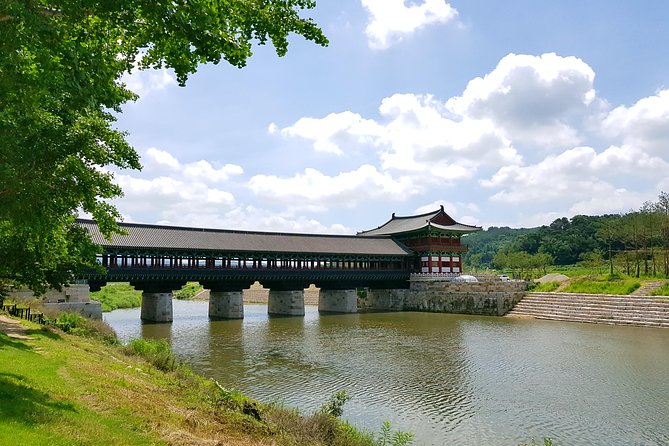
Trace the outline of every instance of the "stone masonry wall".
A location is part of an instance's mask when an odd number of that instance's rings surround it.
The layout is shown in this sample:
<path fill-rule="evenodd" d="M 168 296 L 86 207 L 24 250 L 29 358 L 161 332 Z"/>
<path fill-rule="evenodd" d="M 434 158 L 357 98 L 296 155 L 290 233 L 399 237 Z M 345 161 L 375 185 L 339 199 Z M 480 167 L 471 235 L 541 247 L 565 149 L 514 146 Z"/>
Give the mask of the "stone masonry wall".
<path fill-rule="evenodd" d="M 89 284 L 73 284 L 68 286 L 63 287 L 61 291 L 55 290 L 48 290 L 45 294 L 40 297 L 45 308 L 53 309 L 60 312 L 66 311 L 77 312 L 87 317 L 98 319 L 102 319 L 102 311 L 100 302 L 90 300 Z M 30 301 L 37 298 L 32 291 L 25 289 L 20 289 L 9 292 L 9 297 L 18 301 Z"/>
<path fill-rule="evenodd" d="M 404 289 L 370 289 L 367 290 L 367 296 L 364 307 L 361 309 L 376 311 L 374 310 L 385 311 L 401 311 L 404 309 L 404 305 L 410 290 Z"/>
<path fill-rule="evenodd" d="M 526 284 L 522 282 L 494 282 L 460 283 L 445 281 L 412 281 L 410 290 L 368 290 L 366 309 L 373 310 L 398 311 L 418 311 L 501 316 L 510 310 L 523 296 L 526 290 Z"/>

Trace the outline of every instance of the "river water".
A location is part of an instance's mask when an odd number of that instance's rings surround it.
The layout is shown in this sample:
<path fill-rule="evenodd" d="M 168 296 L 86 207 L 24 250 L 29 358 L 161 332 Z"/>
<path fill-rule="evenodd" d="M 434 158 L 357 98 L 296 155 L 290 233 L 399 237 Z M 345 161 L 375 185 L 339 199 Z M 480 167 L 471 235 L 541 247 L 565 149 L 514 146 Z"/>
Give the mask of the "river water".
<path fill-rule="evenodd" d="M 320 316 L 316 307 L 307 307 L 305 317 L 269 318 L 266 305 L 245 305 L 245 320 L 209 321 L 207 302 L 174 301 L 174 322 L 170 324 L 141 324 L 138 309 L 117 310 L 104 316 L 124 341 L 139 337 L 168 339 L 174 351 L 198 372 L 263 401 L 279 401 L 307 412 L 317 410 L 335 391 L 344 390 L 353 398 L 345 406 L 344 417 L 359 427 L 377 432 L 384 421 L 390 421 L 393 428 L 414 433 L 416 445 L 512 445 L 549 436 L 559 445 L 669 445 L 669 330 L 412 312 Z"/>

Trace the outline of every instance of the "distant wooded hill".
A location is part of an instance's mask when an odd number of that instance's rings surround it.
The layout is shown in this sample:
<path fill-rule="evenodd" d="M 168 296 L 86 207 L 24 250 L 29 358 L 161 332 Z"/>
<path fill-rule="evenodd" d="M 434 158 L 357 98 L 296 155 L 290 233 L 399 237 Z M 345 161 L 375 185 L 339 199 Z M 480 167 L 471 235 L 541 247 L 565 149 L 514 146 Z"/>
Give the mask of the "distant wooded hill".
<path fill-rule="evenodd" d="M 554 221 L 549 225 L 533 228 L 514 229 L 507 227 L 492 227 L 486 230 L 463 237 L 463 242 L 469 246 L 469 251 L 465 256 L 465 262 L 470 267 L 509 267 L 513 262 L 522 263 L 521 257 L 509 255 L 515 253 L 526 253 L 532 256 L 539 254 L 551 256 L 547 261 L 556 265 L 571 265 L 580 261 L 594 263 L 599 263 L 607 260 L 612 270 L 615 262 L 625 273 L 639 275 L 642 269 L 645 274 L 669 274 L 669 194 L 662 193 L 657 203 L 646 202 L 639 210 L 620 215 L 585 216 L 581 214 L 570 219 L 562 217 Z"/>
<path fill-rule="evenodd" d="M 621 215 L 590 216 L 578 215 L 570 219 L 565 217 L 557 219 L 549 225 L 540 227 L 515 229 L 507 227 L 491 227 L 487 230 L 467 235 L 462 241 L 470 248 L 464 260 L 470 265 L 492 267 L 493 259 L 498 252 L 526 252 L 532 255 L 539 253 L 545 253 L 550 255 L 555 265 L 567 265 L 574 264 L 583 258 L 584 254 L 597 250 L 608 252 L 608 242 L 601 237 L 602 228 L 611 221 L 623 219 Z M 622 249 L 622 243 L 616 245 L 617 250 Z"/>

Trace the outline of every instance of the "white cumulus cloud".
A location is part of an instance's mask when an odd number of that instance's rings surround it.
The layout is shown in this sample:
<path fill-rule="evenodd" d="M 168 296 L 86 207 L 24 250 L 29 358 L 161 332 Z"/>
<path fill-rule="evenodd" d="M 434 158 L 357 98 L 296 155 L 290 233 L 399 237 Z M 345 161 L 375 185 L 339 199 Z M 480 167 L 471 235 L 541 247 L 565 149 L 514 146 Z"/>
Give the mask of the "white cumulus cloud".
<path fill-rule="evenodd" d="M 144 97 L 150 94 L 163 90 L 172 85 L 176 85 L 176 78 L 171 72 L 164 68 L 160 69 L 144 70 L 136 70 L 129 74 L 124 74 L 121 79 L 128 89 L 139 95 L 140 97 Z"/>
<path fill-rule="evenodd" d="M 373 165 L 363 165 L 354 171 L 342 172 L 334 176 L 329 176 L 313 168 L 306 168 L 303 173 L 299 173 L 290 178 L 283 178 L 272 175 L 256 175 L 249 180 L 249 187 L 259 198 L 276 203 L 280 203 L 290 209 L 308 209 L 314 211 L 322 211 L 327 209 L 331 206 L 338 207 L 353 207 L 365 201 L 378 199 L 391 200 L 400 200 L 421 192 L 421 188 L 413 183 L 411 179 L 407 177 L 394 178 L 387 173 L 380 172 Z"/>
<path fill-rule="evenodd" d="M 586 62 L 576 57 L 548 53 L 540 55 L 510 54 L 502 58 L 493 70 L 468 82 L 460 95 L 441 100 L 429 94 L 397 93 L 381 99 L 376 116 L 365 116 L 350 110 L 323 116 L 302 118 L 279 132 L 286 137 L 299 137 L 312 141 L 314 150 L 346 155 L 354 144 L 365 149 L 366 165 L 359 168 L 354 166 L 336 176 L 326 176 L 316 166 L 284 178 L 268 175 L 252 177 L 251 188 L 260 197 L 315 210 L 382 199 L 410 200 L 426 191 L 458 192 L 460 187 L 474 187 L 470 194 L 488 198 L 490 203 L 501 208 L 514 205 L 520 218 L 535 221 L 560 213 L 595 211 L 617 212 L 634 207 L 632 202 L 645 194 L 650 199 L 666 186 L 669 173 L 669 90 L 662 90 L 631 105 L 612 108 L 595 90 L 595 72 Z M 458 211 L 469 214 L 468 221 L 475 221 L 480 209 L 468 209 L 458 202 Z"/>
<path fill-rule="evenodd" d="M 420 2 L 411 2 L 407 5 L 406 0 L 361 0 L 362 5 L 366 8 L 369 14 L 369 22 L 365 30 L 370 48 L 377 49 L 385 49 L 398 42 L 404 37 L 427 25 L 437 23 L 444 23 L 454 20 L 457 16 L 457 10 L 443 0 L 424 0 Z"/>
<path fill-rule="evenodd" d="M 115 202 L 122 214 L 141 221 L 146 221 L 144 216 L 151 215 L 157 216 L 161 221 L 167 218 L 174 223 L 184 223 L 180 219 L 172 217 L 183 214 L 224 212 L 233 208 L 237 204 L 234 195 L 229 189 L 235 185 L 228 183 L 232 176 L 243 174 L 243 169 L 239 166 L 228 163 L 217 169 L 208 161 L 202 160 L 190 163 L 182 163 L 168 151 L 152 147 L 142 153 L 142 159 L 145 169 L 140 172 L 115 172 L 115 182 L 121 186 L 125 196 Z"/>
<path fill-rule="evenodd" d="M 652 96 L 643 98 L 630 107 L 620 106 L 611 111 L 605 118 L 603 122 L 602 131 L 608 135 L 614 135 L 622 138 L 625 143 L 646 150 L 651 153 L 659 155 L 665 155 L 669 146 L 669 90 L 664 89 Z"/>
<path fill-rule="evenodd" d="M 144 157 L 144 163 L 151 163 L 158 166 L 163 166 L 173 170 L 179 169 L 180 165 L 179 161 L 171 154 L 169 152 L 155 148 L 156 147 L 151 147 L 145 152 Z"/>
<path fill-rule="evenodd" d="M 387 175 L 411 178 L 412 184 L 455 184 L 459 181 L 472 178 L 481 166 L 488 168 L 502 164 L 516 165 L 522 163 L 522 158 L 510 142 L 495 126 L 494 122 L 488 119 L 454 119 L 445 108 L 445 104 L 428 95 L 395 94 L 382 100 L 379 106 L 380 120 L 363 117 L 350 111 L 330 114 L 322 118 L 301 118 L 293 125 L 282 129 L 281 133 L 286 136 L 299 137 L 313 141 L 314 150 L 344 154 L 343 149 L 353 144 L 364 146 L 377 154 L 380 166 L 377 170 Z M 360 191 L 363 197 L 366 192 Z"/>
<path fill-rule="evenodd" d="M 548 149 L 577 145 L 580 141 L 579 128 L 585 124 L 584 119 L 597 96 L 594 87 L 595 73 L 589 65 L 575 57 L 563 57 L 550 52 L 539 56 L 510 54 L 502 58 L 494 70 L 482 77 L 478 77 L 470 81 L 461 96 L 451 98 L 447 102 L 448 109 L 457 115 L 477 119 L 490 118 L 499 128 L 504 130 L 506 136 L 516 142 L 522 142 Z"/>
<path fill-rule="evenodd" d="M 358 114 L 348 111 L 340 113 L 332 113 L 320 119 L 307 117 L 301 118 L 294 124 L 281 130 L 282 135 L 291 137 L 296 136 L 311 140 L 315 151 L 332 153 L 338 155 L 343 155 L 348 139 L 361 143 L 370 142 L 382 132 L 382 127 L 372 120 L 364 119 Z"/>
<path fill-rule="evenodd" d="M 481 180 L 481 186 L 498 190 L 491 197 L 492 201 L 516 205 L 521 205 L 526 203 L 563 205 L 567 203 L 573 203 L 573 209 L 582 209 L 585 205 L 576 206 L 579 203 L 594 203 L 593 198 L 602 200 L 598 208 L 607 209 L 611 212 L 620 210 L 620 202 L 627 204 L 629 200 L 616 202 L 612 198 L 626 195 L 626 187 L 615 185 L 628 183 L 631 178 L 636 176 L 638 180 L 649 180 L 658 182 L 669 173 L 669 164 L 663 160 L 651 157 L 633 148 L 612 146 L 600 153 L 589 147 L 578 147 L 567 150 L 556 156 L 549 156 L 537 164 L 525 166 L 504 166 L 489 180 Z"/>
<path fill-rule="evenodd" d="M 196 162 L 186 164 L 183 168 L 183 174 L 188 177 L 198 178 L 204 181 L 219 182 L 227 181 L 232 175 L 239 175 L 243 173 L 242 167 L 234 164 L 226 164 L 222 167 L 217 169 L 212 166 L 207 160 L 201 160 Z"/>

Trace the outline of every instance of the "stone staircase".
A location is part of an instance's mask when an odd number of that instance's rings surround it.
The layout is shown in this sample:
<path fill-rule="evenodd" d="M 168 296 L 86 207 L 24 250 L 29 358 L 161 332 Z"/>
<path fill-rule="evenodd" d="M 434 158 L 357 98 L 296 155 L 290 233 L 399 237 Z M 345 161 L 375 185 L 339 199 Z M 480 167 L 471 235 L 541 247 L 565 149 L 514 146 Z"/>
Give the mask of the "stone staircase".
<path fill-rule="evenodd" d="M 505 317 L 514 317 L 544 319 L 561 321 L 594 323 L 616 325 L 627 325 L 669 328 L 669 297 L 624 296 L 565 293 L 554 292 L 550 293 L 533 292 L 525 295 Z"/>
<path fill-rule="evenodd" d="M 650 282 L 645 282 L 637 289 L 630 295 L 637 296 L 648 296 L 654 291 L 662 287 L 662 285 L 667 281 L 648 281 Z"/>

